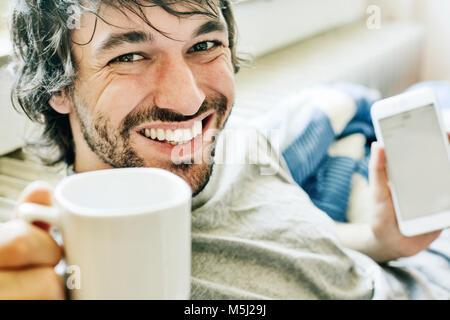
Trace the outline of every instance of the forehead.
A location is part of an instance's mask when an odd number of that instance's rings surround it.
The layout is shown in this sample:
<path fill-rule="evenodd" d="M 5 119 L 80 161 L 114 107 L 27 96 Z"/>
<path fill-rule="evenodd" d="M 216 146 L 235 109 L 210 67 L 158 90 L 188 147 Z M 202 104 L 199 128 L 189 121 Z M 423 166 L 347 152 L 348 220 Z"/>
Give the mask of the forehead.
<path fill-rule="evenodd" d="M 181 40 L 188 39 L 194 29 L 203 23 L 212 20 L 219 20 L 226 24 L 221 11 L 217 7 L 217 13 L 210 11 L 209 15 L 205 14 L 193 14 L 175 15 L 168 12 L 161 7 L 155 5 L 151 6 L 133 7 L 133 11 L 123 8 L 119 9 L 101 4 L 96 14 L 88 12 L 81 16 L 79 27 L 73 31 L 72 36 L 75 43 L 84 43 L 82 44 L 94 43 L 103 41 L 108 35 L 114 32 L 141 31 L 152 33 L 158 36 L 166 35 L 173 39 Z M 175 5 L 170 8 L 180 12 L 192 13 L 192 9 L 182 5 Z"/>

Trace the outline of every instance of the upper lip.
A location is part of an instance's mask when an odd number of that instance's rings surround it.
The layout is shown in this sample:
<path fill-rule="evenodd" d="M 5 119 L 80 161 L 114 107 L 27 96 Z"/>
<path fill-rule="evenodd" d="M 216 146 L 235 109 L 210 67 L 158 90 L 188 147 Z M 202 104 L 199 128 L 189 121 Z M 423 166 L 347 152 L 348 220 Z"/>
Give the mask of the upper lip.
<path fill-rule="evenodd" d="M 153 129 L 151 128 L 158 129 L 170 130 L 183 129 L 189 129 L 193 127 L 194 123 L 198 121 L 202 121 L 208 117 L 213 114 L 213 112 L 209 112 L 201 115 L 194 119 L 188 120 L 190 121 L 178 122 L 157 122 L 146 124 L 144 124 L 138 127 L 137 130 L 139 132 L 146 129 Z"/>

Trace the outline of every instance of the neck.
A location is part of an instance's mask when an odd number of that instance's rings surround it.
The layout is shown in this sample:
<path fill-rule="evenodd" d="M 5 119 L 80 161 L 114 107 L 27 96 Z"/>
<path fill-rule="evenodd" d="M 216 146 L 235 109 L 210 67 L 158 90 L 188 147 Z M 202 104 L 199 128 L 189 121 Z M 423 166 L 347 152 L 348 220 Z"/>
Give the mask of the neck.
<path fill-rule="evenodd" d="M 90 159 L 84 156 L 81 160 L 78 156 L 79 153 L 76 153 L 75 161 L 73 167 L 74 172 L 76 173 L 80 173 L 99 170 L 109 169 L 113 168 L 101 161 L 96 161 L 99 160 L 97 157 L 93 159 Z"/>

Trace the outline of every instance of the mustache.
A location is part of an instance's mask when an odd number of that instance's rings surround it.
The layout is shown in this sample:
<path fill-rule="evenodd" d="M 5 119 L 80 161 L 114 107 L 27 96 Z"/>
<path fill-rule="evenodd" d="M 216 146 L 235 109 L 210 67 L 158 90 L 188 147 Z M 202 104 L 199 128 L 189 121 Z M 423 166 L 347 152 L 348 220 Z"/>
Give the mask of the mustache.
<path fill-rule="evenodd" d="M 123 137 L 128 137 L 131 129 L 147 122 L 157 121 L 166 122 L 182 122 L 194 119 L 201 115 L 214 110 L 219 116 L 224 116 L 228 108 L 228 100 L 224 95 L 220 95 L 212 98 L 206 98 L 197 112 L 193 115 L 187 116 L 168 109 L 161 108 L 157 106 L 151 108 L 147 108 L 143 111 L 134 111 L 127 115 L 120 125 L 120 132 Z"/>

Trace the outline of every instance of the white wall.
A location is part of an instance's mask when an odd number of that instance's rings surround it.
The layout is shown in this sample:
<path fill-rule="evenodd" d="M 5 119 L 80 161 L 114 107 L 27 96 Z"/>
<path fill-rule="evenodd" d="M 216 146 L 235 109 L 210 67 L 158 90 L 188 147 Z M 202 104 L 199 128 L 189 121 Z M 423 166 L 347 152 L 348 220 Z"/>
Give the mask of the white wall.
<path fill-rule="evenodd" d="M 239 32 L 239 51 L 251 54 L 256 57 L 322 32 L 357 20 L 364 15 L 368 0 L 244 0 L 234 4 L 234 10 Z"/>
<path fill-rule="evenodd" d="M 427 43 L 425 51 L 425 55 L 423 75 L 423 79 L 440 80 L 450 80 L 450 1 L 446 0 L 423 0 L 419 3 L 418 10 L 418 18 L 426 24 L 427 32 Z"/>
<path fill-rule="evenodd" d="M 7 69 L 0 67 L 0 155 L 10 152 L 23 145 L 24 140 L 23 139 L 27 121 L 25 117 L 18 114 L 13 108 L 10 102 L 10 92 L 13 80 Z"/>
<path fill-rule="evenodd" d="M 450 80 L 450 0 L 370 0 L 369 2 L 380 6 L 382 10 L 382 18 L 387 19 L 410 20 L 423 23 L 425 27 L 426 33 L 424 53 L 422 67 L 422 80 Z"/>
<path fill-rule="evenodd" d="M 0 29 L 5 27 L 6 25 L 7 18 L 8 14 L 9 6 L 10 3 L 8 2 L 11 0 L 0 0 Z"/>
<path fill-rule="evenodd" d="M 13 78 L 10 71 L 6 69 L 7 55 L 10 53 L 11 49 L 8 32 L 6 28 L 7 24 L 6 23 L 9 11 L 9 0 L 0 0 L 0 156 L 5 153 L 12 151 L 23 145 L 23 138 L 27 120 L 24 116 L 19 115 L 13 108 L 10 101 L 10 91 L 12 86 Z"/>
<path fill-rule="evenodd" d="M 7 22 L 9 17 L 10 7 L 9 9 L 10 4 L 10 0 L 0 0 L 0 57 L 5 55 L 9 53 L 11 51 L 11 47 L 10 43 L 8 39 L 9 34 L 8 36 Z"/>

